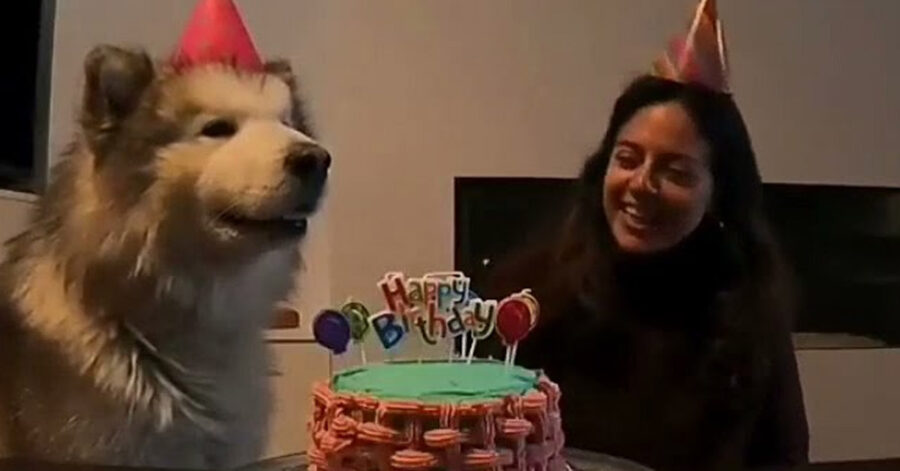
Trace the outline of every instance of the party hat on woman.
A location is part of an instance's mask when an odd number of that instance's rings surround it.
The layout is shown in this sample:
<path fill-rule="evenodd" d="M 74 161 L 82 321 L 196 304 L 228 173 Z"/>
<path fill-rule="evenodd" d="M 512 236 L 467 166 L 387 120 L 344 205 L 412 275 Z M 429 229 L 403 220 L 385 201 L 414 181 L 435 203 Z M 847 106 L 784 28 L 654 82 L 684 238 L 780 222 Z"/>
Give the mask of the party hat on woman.
<path fill-rule="evenodd" d="M 718 92 L 729 92 L 729 72 L 727 52 L 722 24 L 719 19 L 715 0 L 699 0 L 693 19 L 686 34 L 670 41 L 668 47 L 661 56 L 653 62 L 653 75 L 682 83 L 699 85 Z"/>

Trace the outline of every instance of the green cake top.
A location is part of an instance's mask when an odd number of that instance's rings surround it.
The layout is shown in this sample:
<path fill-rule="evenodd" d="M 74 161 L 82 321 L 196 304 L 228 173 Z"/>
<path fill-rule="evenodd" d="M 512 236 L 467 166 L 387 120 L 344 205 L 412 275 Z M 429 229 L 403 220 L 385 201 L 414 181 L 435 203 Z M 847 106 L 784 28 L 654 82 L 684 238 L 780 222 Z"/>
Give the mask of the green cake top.
<path fill-rule="evenodd" d="M 423 362 L 394 362 L 374 364 L 347 370 L 336 374 L 332 381 L 335 392 L 363 394 L 386 400 L 414 400 L 429 403 L 469 403 L 501 398 L 508 395 L 523 395 L 536 389 L 539 373 L 517 366 L 504 366 L 503 362 L 479 361 L 468 364 L 464 362 L 427 361 Z"/>

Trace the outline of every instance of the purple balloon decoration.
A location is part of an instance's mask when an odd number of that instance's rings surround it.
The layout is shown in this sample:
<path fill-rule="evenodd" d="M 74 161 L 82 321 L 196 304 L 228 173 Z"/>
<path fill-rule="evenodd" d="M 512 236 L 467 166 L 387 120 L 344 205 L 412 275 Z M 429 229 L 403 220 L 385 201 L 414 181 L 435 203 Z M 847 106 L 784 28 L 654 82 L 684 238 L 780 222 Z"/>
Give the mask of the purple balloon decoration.
<path fill-rule="evenodd" d="M 313 324 L 313 333 L 316 341 L 336 354 L 341 354 L 345 352 L 350 341 L 351 337 L 351 330 L 349 322 L 341 312 L 333 310 L 323 310 L 315 318 Z"/>

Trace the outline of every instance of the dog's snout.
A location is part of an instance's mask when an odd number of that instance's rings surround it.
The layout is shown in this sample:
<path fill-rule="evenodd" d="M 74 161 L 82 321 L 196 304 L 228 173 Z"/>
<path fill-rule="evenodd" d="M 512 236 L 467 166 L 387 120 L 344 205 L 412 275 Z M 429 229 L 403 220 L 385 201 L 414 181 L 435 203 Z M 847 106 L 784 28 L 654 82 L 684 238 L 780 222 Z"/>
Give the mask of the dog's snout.
<path fill-rule="evenodd" d="M 329 168 L 331 163 L 331 157 L 327 150 L 320 146 L 313 144 L 298 144 L 291 147 L 285 159 L 285 167 L 292 175 L 302 178 L 320 175 L 324 176 Z"/>

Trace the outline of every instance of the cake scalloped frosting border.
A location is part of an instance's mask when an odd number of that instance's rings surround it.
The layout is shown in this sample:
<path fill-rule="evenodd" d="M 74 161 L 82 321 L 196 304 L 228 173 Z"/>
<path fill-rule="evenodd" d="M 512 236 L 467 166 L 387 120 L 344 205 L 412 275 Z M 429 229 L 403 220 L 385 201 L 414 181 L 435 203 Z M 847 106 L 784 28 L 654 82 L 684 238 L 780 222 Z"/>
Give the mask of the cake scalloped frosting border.
<path fill-rule="evenodd" d="M 413 401 L 380 400 L 367 395 L 335 392 L 330 381 L 316 382 L 313 387 L 313 413 L 308 425 L 311 441 L 308 453 L 311 469 L 318 471 L 382 471 L 443 469 L 455 471 L 470 470 L 565 470 L 566 466 L 561 454 L 564 443 L 559 406 L 561 389 L 541 372 L 535 390 L 521 396 L 511 395 L 498 399 L 462 404 L 438 404 Z"/>

